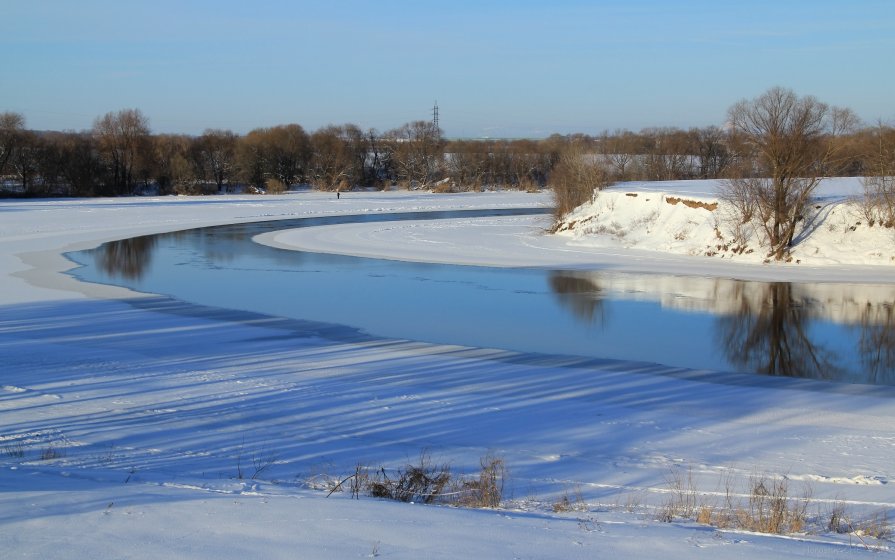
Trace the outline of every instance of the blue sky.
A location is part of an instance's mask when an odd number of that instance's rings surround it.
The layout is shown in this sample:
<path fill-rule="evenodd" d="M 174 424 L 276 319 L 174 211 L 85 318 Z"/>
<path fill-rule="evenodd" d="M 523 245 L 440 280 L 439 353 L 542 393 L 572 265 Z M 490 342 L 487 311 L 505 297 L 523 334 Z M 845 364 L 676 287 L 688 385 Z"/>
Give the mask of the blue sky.
<path fill-rule="evenodd" d="M 548 134 L 666 126 L 686 127 L 723 124 L 728 106 L 779 84 L 833 105 L 850 107 L 867 121 L 895 119 L 895 0 L 645 1 L 416 0 L 243 1 L 1 0 L 0 111 L 22 112 L 30 129 L 88 129 L 101 114 L 124 108 L 138 108 L 149 118 L 153 132 L 201 133 L 205 128 L 227 128 L 243 134 L 252 128 L 297 122 L 310 131 L 325 125 L 349 122 L 383 131 L 410 121 L 430 118 L 435 100 L 440 106 L 440 124 L 448 136 L 540 137 Z"/>

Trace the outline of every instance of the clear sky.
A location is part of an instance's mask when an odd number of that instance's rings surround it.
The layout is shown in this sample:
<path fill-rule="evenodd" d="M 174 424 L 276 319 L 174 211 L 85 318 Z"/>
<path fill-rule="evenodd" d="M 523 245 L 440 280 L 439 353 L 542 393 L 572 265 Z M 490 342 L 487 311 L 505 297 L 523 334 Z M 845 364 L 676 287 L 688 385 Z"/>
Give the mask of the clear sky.
<path fill-rule="evenodd" d="M 310 131 L 324 125 L 350 122 L 383 131 L 413 120 L 430 119 L 437 99 L 441 126 L 450 137 L 537 137 L 551 134 L 667 126 L 685 127 L 723 124 L 728 106 L 778 85 L 834 105 L 850 107 L 867 121 L 895 120 L 895 0 L 667 0 L 592 1 L 572 0 L 405 0 L 153 0 L 0 0 L 0 110 L 23 113 L 28 129 L 89 129 L 97 116 L 124 108 L 138 108 L 148 117 L 153 132 L 201 133 L 205 128 L 226 128 L 241 133 L 257 127 L 297 122 Z"/>

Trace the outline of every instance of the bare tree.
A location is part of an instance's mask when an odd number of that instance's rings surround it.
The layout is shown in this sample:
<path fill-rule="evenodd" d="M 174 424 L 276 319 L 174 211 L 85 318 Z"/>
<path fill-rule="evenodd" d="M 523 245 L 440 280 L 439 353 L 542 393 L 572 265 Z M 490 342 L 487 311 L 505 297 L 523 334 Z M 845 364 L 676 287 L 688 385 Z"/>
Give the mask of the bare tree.
<path fill-rule="evenodd" d="M 486 176 L 490 165 L 489 148 L 487 142 L 467 140 L 456 140 L 448 143 L 445 149 L 446 153 L 445 170 L 451 181 L 462 189 L 478 190 L 488 180 Z"/>
<path fill-rule="evenodd" d="M 385 188 L 388 180 L 393 178 L 393 174 L 392 143 L 388 141 L 383 141 L 376 130 L 371 128 L 364 135 L 365 149 L 363 157 L 364 161 L 364 167 L 366 178 L 364 182 L 370 184 Z"/>
<path fill-rule="evenodd" d="M 16 147 L 21 141 L 24 130 L 25 119 L 21 114 L 12 112 L 4 112 L 0 114 L 0 176 L 3 175 Z"/>
<path fill-rule="evenodd" d="M 689 134 L 677 128 L 653 128 L 643 130 L 641 134 L 647 142 L 647 149 L 643 155 L 643 166 L 649 180 L 675 180 L 689 178 L 693 175 L 693 167 L 692 163 L 696 150 L 691 144 Z"/>
<path fill-rule="evenodd" d="M 219 193 L 224 191 L 224 186 L 229 183 L 235 173 L 236 151 L 238 136 L 230 130 L 212 129 L 206 129 L 197 142 L 196 146 L 203 169 L 207 171 L 216 185 Z"/>
<path fill-rule="evenodd" d="M 887 227 L 895 227 L 895 128 L 880 123 L 872 131 L 872 147 L 868 150 L 870 154 L 867 176 L 864 180 L 865 200 L 865 213 L 870 223 L 879 222 Z"/>
<path fill-rule="evenodd" d="M 268 130 L 266 137 L 266 149 L 268 169 L 269 174 L 287 188 L 291 185 L 304 179 L 308 168 L 312 153 L 309 136 L 299 124 L 279 125 Z"/>
<path fill-rule="evenodd" d="M 243 180 L 260 190 L 273 185 L 278 189 L 286 188 L 305 178 L 311 160 L 312 152 L 310 140 L 303 128 L 298 123 L 267 128 L 254 129 L 239 141 L 237 147 L 237 160 Z"/>
<path fill-rule="evenodd" d="M 14 147 L 11 152 L 9 163 L 17 176 L 25 193 L 40 194 L 36 192 L 42 153 L 42 146 L 39 137 L 31 131 L 22 131 L 18 136 Z"/>
<path fill-rule="evenodd" d="M 517 185 L 524 188 L 531 186 L 541 187 L 546 185 L 548 175 L 555 162 L 551 158 L 550 154 L 543 150 L 541 143 L 526 139 L 519 139 L 509 142 L 508 149 L 512 156 L 512 166 L 511 171 Z"/>
<path fill-rule="evenodd" d="M 425 121 L 414 121 L 390 132 L 387 135 L 392 145 L 392 157 L 399 180 L 406 182 L 409 186 L 413 185 L 425 188 L 438 179 L 443 160 L 443 146 L 441 130 L 434 127 L 432 123 Z"/>
<path fill-rule="evenodd" d="M 341 126 L 343 142 L 346 144 L 347 150 L 351 160 L 349 183 L 352 185 L 369 184 L 368 175 L 368 156 L 370 155 L 372 146 L 367 135 L 356 124 L 348 123 Z"/>
<path fill-rule="evenodd" d="M 724 196 L 745 212 L 744 219 L 751 216 L 758 220 L 760 229 L 764 232 L 769 250 L 768 256 L 779 260 L 787 256 L 805 207 L 823 175 L 824 171 L 837 155 L 839 145 L 835 138 L 853 128 L 857 120 L 852 112 L 846 109 L 831 108 L 810 96 L 800 97 L 790 90 L 776 87 L 754 99 L 741 101 L 729 109 L 729 119 L 733 134 L 748 152 L 743 160 L 755 165 L 756 169 L 748 169 L 738 177 L 728 181 Z"/>
<path fill-rule="evenodd" d="M 197 168 L 197 163 L 193 157 L 194 147 L 197 141 L 190 137 L 182 135 L 171 135 L 163 134 L 152 137 L 152 143 L 154 164 L 153 175 L 160 188 L 160 194 L 169 194 L 173 192 L 180 194 L 199 194 L 201 190 L 197 180 L 200 176 L 200 172 Z"/>
<path fill-rule="evenodd" d="M 97 139 L 101 154 L 110 169 L 113 194 L 129 194 L 133 191 L 139 158 L 149 153 L 148 146 L 149 128 L 148 119 L 137 109 L 124 109 L 117 112 L 110 112 L 94 121 L 93 131 Z"/>
<path fill-rule="evenodd" d="M 237 141 L 236 160 L 239 177 L 242 181 L 257 189 L 263 189 L 266 177 L 267 159 L 265 147 L 265 139 L 266 129 L 254 129 Z"/>
<path fill-rule="evenodd" d="M 367 150 L 367 143 L 365 135 L 356 125 L 347 124 L 340 126 L 330 125 L 317 130 L 310 137 L 313 153 L 311 166 L 312 170 L 310 179 L 319 190 L 344 190 L 364 181 Z"/>
<path fill-rule="evenodd" d="M 694 138 L 694 142 L 699 160 L 699 176 L 703 179 L 721 178 L 731 164 L 731 158 L 728 146 L 726 133 L 721 129 L 715 126 L 710 126 L 705 128 L 693 129 L 689 132 Z"/>
<path fill-rule="evenodd" d="M 62 163 L 61 175 L 69 187 L 69 192 L 75 196 L 91 196 L 95 194 L 95 189 L 100 180 L 102 173 L 102 164 L 99 158 L 95 140 L 91 134 L 84 132 L 66 132 L 57 137 L 56 141 Z"/>
<path fill-rule="evenodd" d="M 635 161 L 639 147 L 639 141 L 635 134 L 628 130 L 617 130 L 612 134 L 604 133 L 600 143 L 605 159 L 613 166 L 615 177 L 619 180 L 627 180 L 629 177 L 631 164 Z"/>

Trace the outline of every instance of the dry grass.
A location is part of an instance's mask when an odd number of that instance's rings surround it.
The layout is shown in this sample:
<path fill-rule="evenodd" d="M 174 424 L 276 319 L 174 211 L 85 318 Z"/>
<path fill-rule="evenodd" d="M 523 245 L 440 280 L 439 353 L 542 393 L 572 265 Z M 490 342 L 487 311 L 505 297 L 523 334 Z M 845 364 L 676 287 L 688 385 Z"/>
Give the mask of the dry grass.
<path fill-rule="evenodd" d="M 888 512 L 884 510 L 877 511 L 869 517 L 859 521 L 853 520 L 846 506 L 840 503 L 833 506 L 826 516 L 826 530 L 832 533 L 853 535 L 863 541 L 867 537 L 879 540 L 887 540 L 893 537 L 893 531 L 888 519 Z"/>
<path fill-rule="evenodd" d="M 3 451 L 6 457 L 11 458 L 15 458 L 20 459 L 25 457 L 26 453 L 26 447 L 24 443 L 20 441 L 10 443 L 4 446 L 4 450 Z"/>
<path fill-rule="evenodd" d="M 476 479 L 461 480 L 455 491 L 459 504 L 468 507 L 493 508 L 499 506 L 502 499 L 505 481 L 507 477 L 507 469 L 503 459 L 489 454 L 480 459 L 480 472 Z"/>
<path fill-rule="evenodd" d="M 478 475 L 454 477 L 448 465 L 435 464 L 428 453 L 424 451 L 416 464 L 409 464 L 397 470 L 389 470 L 382 466 L 371 475 L 368 467 L 357 465 L 355 472 L 334 485 L 329 492 L 344 491 L 346 483 L 350 483 L 351 497 L 358 497 L 362 492 L 374 497 L 405 502 L 436 503 L 482 508 L 499 506 L 502 500 L 507 471 L 503 458 L 491 455 L 480 458 L 480 469 Z"/>
<path fill-rule="evenodd" d="M 432 192 L 439 194 L 452 193 L 459 192 L 457 188 L 453 183 L 446 181 L 437 183 L 432 189 Z"/>
<path fill-rule="evenodd" d="M 810 500 L 810 490 L 805 490 L 802 496 L 794 499 L 789 496 L 788 481 L 784 478 L 771 480 L 763 477 L 753 477 L 750 483 L 751 488 L 746 508 L 738 511 L 739 524 L 740 528 L 756 532 L 778 534 L 783 534 L 803 532 L 806 526 L 807 510 Z"/>
<path fill-rule="evenodd" d="M 552 510 L 557 513 L 564 512 L 570 512 L 574 511 L 579 512 L 587 511 L 587 505 L 583 498 L 580 488 L 576 487 L 572 492 L 565 490 L 558 500 L 552 505 Z"/>
<path fill-rule="evenodd" d="M 809 509 L 812 499 L 811 486 L 804 485 L 796 496 L 792 494 L 789 481 L 786 477 L 752 476 L 744 492 L 738 492 L 732 475 L 728 473 L 720 482 L 721 489 L 708 493 L 697 490 L 692 469 L 672 469 L 666 477 L 665 500 L 658 509 L 657 518 L 663 522 L 692 521 L 721 529 L 731 529 L 772 534 L 809 533 Z M 480 469 L 476 475 L 454 476 L 448 465 L 436 465 L 426 451 L 420 454 L 418 462 L 393 471 L 381 467 L 373 474 L 363 465 L 357 465 L 354 473 L 335 485 L 330 492 L 344 491 L 349 480 L 352 497 L 358 497 L 362 493 L 375 497 L 407 502 L 434 503 L 467 507 L 491 508 L 500 506 L 508 473 L 503 458 L 490 454 L 480 458 Z M 866 544 L 865 539 L 889 540 L 893 534 L 886 511 L 880 511 L 861 522 L 852 521 L 844 505 L 838 504 L 826 513 L 811 518 L 812 530 L 852 535 Z M 579 487 L 565 490 L 551 506 L 556 513 L 589 511 Z M 629 495 L 624 504 L 616 504 L 630 513 L 641 508 L 640 496 Z"/>
<path fill-rule="evenodd" d="M 65 453 L 64 449 L 61 449 L 52 445 L 49 445 L 42 451 L 40 456 L 40 460 L 44 461 L 48 461 L 65 457 Z"/>
<path fill-rule="evenodd" d="M 670 522 L 677 518 L 694 519 L 697 509 L 697 495 L 692 476 L 692 469 L 688 469 L 685 475 L 678 470 L 671 470 L 666 477 L 666 481 L 669 497 L 662 506 L 659 513 L 659 519 L 665 522 Z"/>
<path fill-rule="evenodd" d="M 731 478 L 724 479 L 723 503 L 718 505 L 709 501 L 705 495 L 698 492 L 693 482 L 692 470 L 688 470 L 685 475 L 679 469 L 670 473 L 666 480 L 668 498 L 660 508 L 658 516 L 661 521 L 669 522 L 679 519 L 690 520 L 720 528 L 731 528 L 763 533 L 780 534 L 800 533 L 806 531 L 808 507 L 811 501 L 810 487 L 806 487 L 799 497 L 790 496 L 788 479 L 753 476 L 750 480 L 748 491 L 745 495 L 735 493 Z"/>
<path fill-rule="evenodd" d="M 265 189 L 268 194 L 281 194 L 286 191 L 286 185 L 281 181 L 277 179 L 273 178 L 268 178 L 265 182 Z"/>
<path fill-rule="evenodd" d="M 857 523 L 853 534 L 860 536 L 865 536 L 874 538 L 880 540 L 886 540 L 891 539 L 893 535 L 893 531 L 888 519 L 888 512 L 885 510 L 881 510 L 873 514 L 870 518 Z"/>

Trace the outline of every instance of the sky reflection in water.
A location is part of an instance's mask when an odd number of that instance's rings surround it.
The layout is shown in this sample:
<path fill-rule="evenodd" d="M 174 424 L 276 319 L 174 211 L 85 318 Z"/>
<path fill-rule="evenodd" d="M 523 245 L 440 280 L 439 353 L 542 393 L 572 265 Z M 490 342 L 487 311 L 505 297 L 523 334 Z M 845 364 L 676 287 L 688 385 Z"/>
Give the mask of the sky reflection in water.
<path fill-rule="evenodd" d="M 352 326 L 378 336 L 532 352 L 655 362 L 675 366 L 750 372 L 849 382 L 895 385 L 895 288 L 885 285 L 767 283 L 696 277 L 634 274 L 603 271 L 562 271 L 524 268 L 506 269 L 399 262 L 280 250 L 252 243 L 253 235 L 273 230 L 354 221 L 371 221 L 523 214 L 533 210 L 420 213 L 321 218 L 230 225 L 121 240 L 67 256 L 83 265 L 72 273 L 83 280 L 127 286 L 138 291 L 167 295 L 193 303 Z"/>

